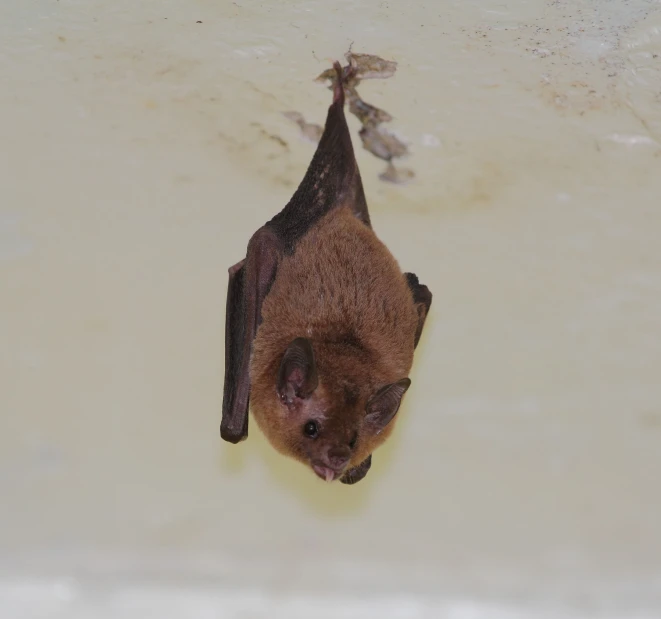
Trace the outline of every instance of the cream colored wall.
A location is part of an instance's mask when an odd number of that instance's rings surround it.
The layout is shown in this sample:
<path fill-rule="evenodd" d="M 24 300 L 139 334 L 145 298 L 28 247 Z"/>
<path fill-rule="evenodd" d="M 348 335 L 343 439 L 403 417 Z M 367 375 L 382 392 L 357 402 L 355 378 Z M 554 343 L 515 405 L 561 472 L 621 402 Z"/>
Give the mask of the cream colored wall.
<path fill-rule="evenodd" d="M 661 108 L 661 7 L 658 2 L 398 2 L 297 2 L 4 0 L 0 8 L 0 611 L 1 617 L 471 617 L 660 617 L 661 608 Z M 311 121 L 323 122 L 330 92 L 311 80 L 354 42 L 354 49 L 398 60 L 395 78 L 362 84 L 362 96 L 396 116 L 392 127 L 411 144 L 415 183 L 402 188 L 378 181 L 381 164 L 356 145 L 375 228 L 401 262 L 432 288 L 435 298 L 395 438 L 374 456 L 373 470 L 358 486 L 324 485 L 303 467 L 273 454 L 253 425 L 249 441 L 236 448 L 219 440 L 226 268 L 242 257 L 250 233 L 282 207 L 301 178 L 314 149 L 280 113 L 294 108 Z"/>

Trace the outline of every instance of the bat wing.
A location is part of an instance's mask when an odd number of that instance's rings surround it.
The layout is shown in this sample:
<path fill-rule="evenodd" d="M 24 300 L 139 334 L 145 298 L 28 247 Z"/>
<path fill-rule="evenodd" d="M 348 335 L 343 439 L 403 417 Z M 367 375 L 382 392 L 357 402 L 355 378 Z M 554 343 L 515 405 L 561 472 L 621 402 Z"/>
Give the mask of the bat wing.
<path fill-rule="evenodd" d="M 304 178 L 291 199 L 284 209 L 255 233 L 249 242 L 245 260 L 230 268 L 226 308 L 224 392 L 220 433 L 224 440 L 237 443 L 247 437 L 250 387 L 249 367 L 252 344 L 261 320 L 261 308 L 275 278 L 281 257 L 294 253 L 296 245 L 320 219 L 334 209 L 347 206 L 366 226 L 371 226 L 361 179 L 344 113 L 344 75 L 339 63 L 335 63 L 336 77 L 333 100 L 328 112 L 324 132 Z"/>
<path fill-rule="evenodd" d="M 404 273 L 411 291 L 418 315 L 418 324 L 415 335 L 414 344 L 415 349 L 420 339 L 426 319 L 428 313 L 432 302 L 432 294 L 426 285 L 420 284 L 418 277 L 412 273 Z"/>
<path fill-rule="evenodd" d="M 304 178 L 289 202 L 266 226 L 274 229 L 285 242 L 287 254 L 293 253 L 296 243 L 323 217 L 333 209 L 347 205 L 359 219 L 371 227 L 369 215 L 361 178 L 344 112 L 344 91 L 342 70 L 339 63 L 335 63 L 336 75 L 333 101 L 329 109 L 323 134 Z"/>
<path fill-rule="evenodd" d="M 245 308 L 244 287 L 245 259 L 229 269 L 229 281 L 226 304 L 225 347 L 225 372 L 224 383 L 223 412 L 221 426 L 221 435 L 223 439 L 235 443 L 247 437 L 247 415 L 237 414 L 237 401 L 240 384 L 239 375 L 242 364 L 245 323 L 243 319 Z M 248 403 L 246 398 L 246 408 Z"/>

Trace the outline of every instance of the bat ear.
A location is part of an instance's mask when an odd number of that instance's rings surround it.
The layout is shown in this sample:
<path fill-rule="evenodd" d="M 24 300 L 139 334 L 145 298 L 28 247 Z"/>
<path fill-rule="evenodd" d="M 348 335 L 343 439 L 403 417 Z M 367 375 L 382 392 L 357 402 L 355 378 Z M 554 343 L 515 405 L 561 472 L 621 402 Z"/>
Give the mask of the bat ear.
<path fill-rule="evenodd" d="M 404 394 L 410 386 L 411 382 L 409 377 L 383 387 L 373 396 L 369 400 L 367 406 L 366 422 L 376 434 L 380 433 L 396 415 L 400 406 L 402 398 Z"/>
<path fill-rule="evenodd" d="M 290 405 L 296 397 L 305 399 L 313 393 L 318 384 L 318 379 L 312 346 L 308 339 L 300 337 L 290 343 L 282 359 L 278 376 L 278 392 L 282 401 Z"/>

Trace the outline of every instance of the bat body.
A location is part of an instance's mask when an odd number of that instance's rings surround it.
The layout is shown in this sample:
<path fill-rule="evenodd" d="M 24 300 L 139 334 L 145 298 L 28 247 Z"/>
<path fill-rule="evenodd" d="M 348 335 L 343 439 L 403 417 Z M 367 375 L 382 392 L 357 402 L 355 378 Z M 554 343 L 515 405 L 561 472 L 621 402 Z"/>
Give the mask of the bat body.
<path fill-rule="evenodd" d="M 288 205 L 250 238 L 245 259 L 229 269 L 225 340 L 226 358 L 221 437 L 233 444 L 247 438 L 249 402 L 255 420 L 275 450 L 301 461 L 327 482 L 337 479 L 350 484 L 361 480 L 370 469 L 372 452 L 389 437 L 404 393 L 410 385 L 408 375 L 433 295 L 412 273 L 403 273 L 391 253 L 373 231 L 344 113 L 344 75 L 336 62 L 337 77 L 322 139 L 304 178 Z"/>

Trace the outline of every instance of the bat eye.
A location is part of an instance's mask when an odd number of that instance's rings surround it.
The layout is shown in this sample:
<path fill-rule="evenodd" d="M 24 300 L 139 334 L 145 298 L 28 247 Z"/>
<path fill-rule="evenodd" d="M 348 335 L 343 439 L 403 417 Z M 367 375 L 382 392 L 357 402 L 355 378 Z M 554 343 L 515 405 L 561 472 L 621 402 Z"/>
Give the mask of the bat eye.
<path fill-rule="evenodd" d="M 308 421 L 304 426 L 303 431 L 306 436 L 310 438 L 315 438 L 318 434 L 318 427 L 316 421 Z"/>
<path fill-rule="evenodd" d="M 358 436 L 356 432 L 353 437 L 349 444 L 350 449 L 354 449 L 356 445 Z"/>

